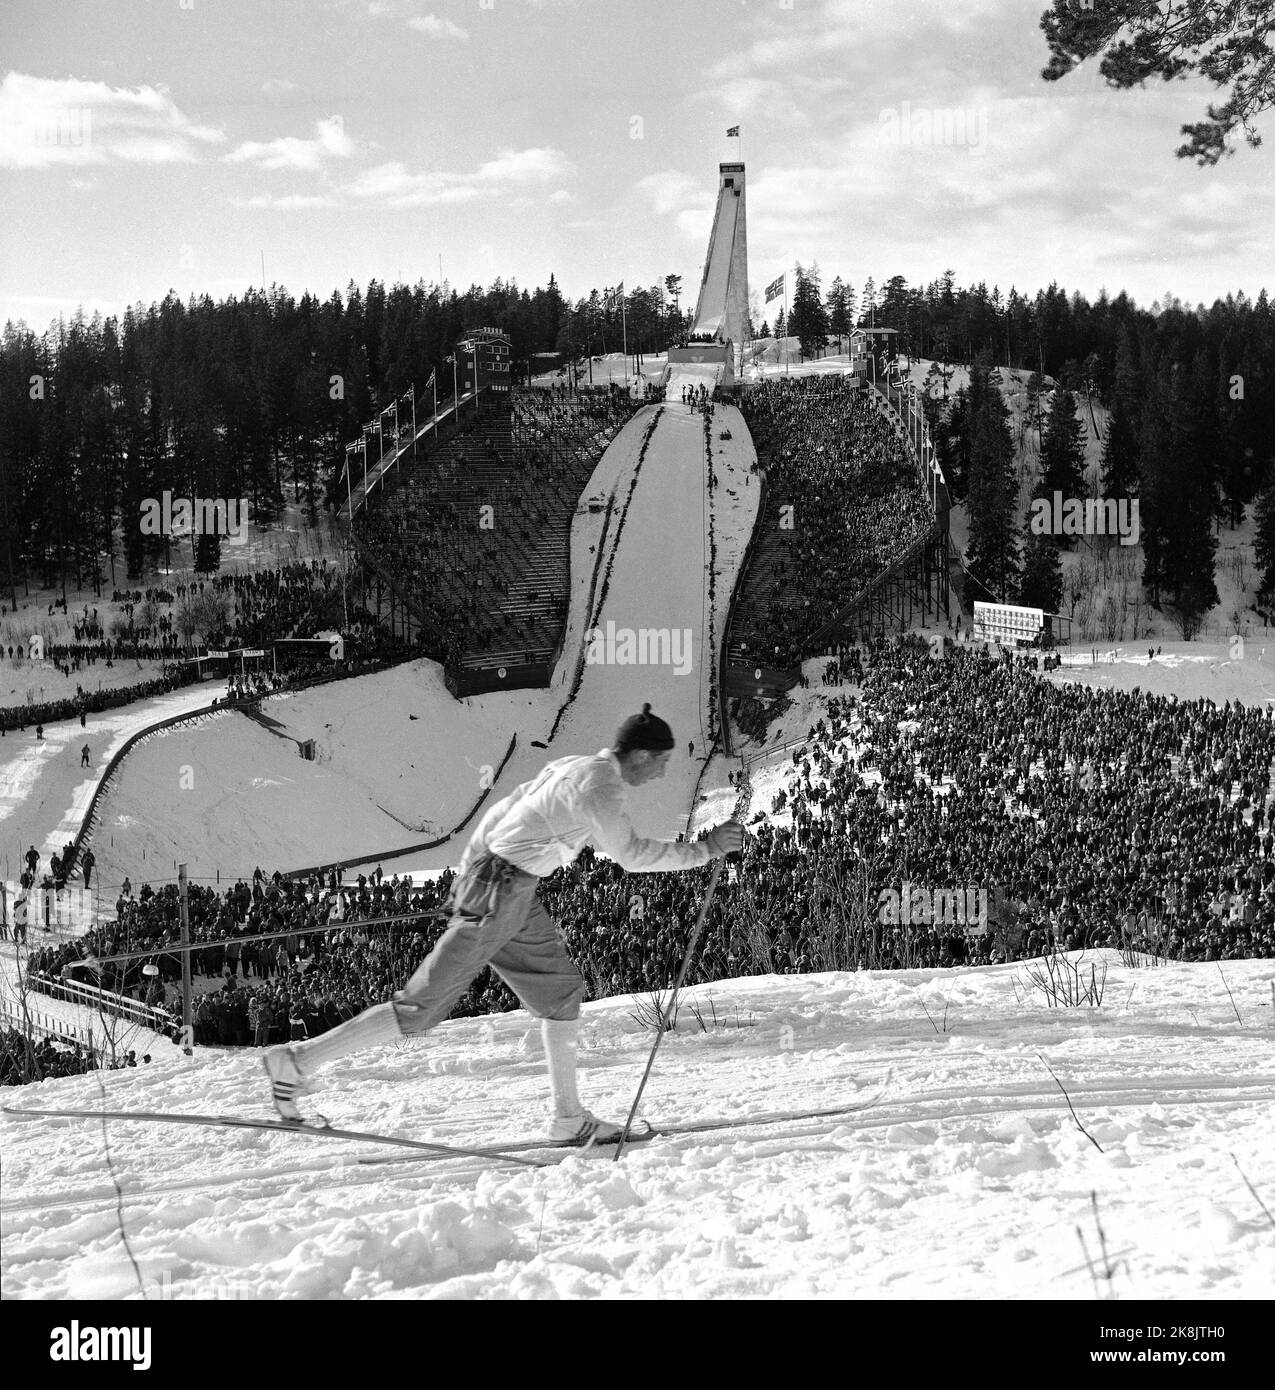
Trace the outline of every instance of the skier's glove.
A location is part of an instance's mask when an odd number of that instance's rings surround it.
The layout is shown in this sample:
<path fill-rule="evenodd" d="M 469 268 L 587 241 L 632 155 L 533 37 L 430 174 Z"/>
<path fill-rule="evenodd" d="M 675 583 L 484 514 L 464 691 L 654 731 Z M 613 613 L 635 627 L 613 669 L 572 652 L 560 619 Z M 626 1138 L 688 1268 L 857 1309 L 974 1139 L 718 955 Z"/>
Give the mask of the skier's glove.
<path fill-rule="evenodd" d="M 714 858 L 736 852 L 741 849 L 744 837 L 744 827 L 733 820 L 724 823 L 709 834 L 706 838 Z"/>

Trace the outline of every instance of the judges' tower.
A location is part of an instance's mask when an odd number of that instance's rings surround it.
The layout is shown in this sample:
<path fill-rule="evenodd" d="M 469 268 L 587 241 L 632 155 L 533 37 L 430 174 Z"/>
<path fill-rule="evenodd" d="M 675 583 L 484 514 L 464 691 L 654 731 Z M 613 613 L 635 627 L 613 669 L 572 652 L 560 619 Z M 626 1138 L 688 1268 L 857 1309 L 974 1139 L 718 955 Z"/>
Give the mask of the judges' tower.
<path fill-rule="evenodd" d="M 736 370 L 741 362 L 744 345 L 749 335 L 748 308 L 745 167 L 741 161 L 719 165 L 719 191 L 712 231 L 692 332 L 697 335 L 710 335 L 733 346 Z"/>

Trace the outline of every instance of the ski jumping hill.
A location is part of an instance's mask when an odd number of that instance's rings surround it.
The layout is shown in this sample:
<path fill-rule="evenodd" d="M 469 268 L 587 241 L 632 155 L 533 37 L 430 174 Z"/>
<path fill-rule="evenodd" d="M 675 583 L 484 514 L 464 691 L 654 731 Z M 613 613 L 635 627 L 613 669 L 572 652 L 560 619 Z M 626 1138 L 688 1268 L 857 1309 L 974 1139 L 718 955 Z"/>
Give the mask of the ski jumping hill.
<path fill-rule="evenodd" d="M 745 423 L 733 407 L 716 408 L 711 441 L 705 443 L 704 416 L 677 402 L 643 408 L 615 437 L 586 487 L 573 524 L 570 610 L 563 652 L 549 689 L 497 692 L 457 702 L 446 690 L 438 664 L 424 659 L 384 672 L 263 701 L 260 723 L 232 711 L 148 739 L 125 759 L 100 807 L 94 845 L 102 884 L 168 879 L 183 859 L 194 879 L 238 878 L 256 867 L 293 869 L 365 856 L 370 868 L 385 854 L 449 836 L 486 794 L 494 800 L 537 773 L 547 757 L 594 752 L 610 744 L 620 720 L 649 701 L 680 739 L 666 779 L 634 791 L 633 817 L 641 833 L 670 837 L 685 829 L 707 749 L 709 698 L 724 609 L 755 518 L 758 488 L 747 480 L 755 456 Z M 435 871 L 459 860 L 464 833 L 441 845 L 393 860 L 398 872 Z M 716 608 L 709 602 L 710 529 L 717 552 Z M 719 486 L 710 501 L 706 481 L 710 443 Z M 297 745 L 313 738 L 318 760 L 303 761 Z M 216 691 L 203 686 L 196 700 L 206 704 Z"/>

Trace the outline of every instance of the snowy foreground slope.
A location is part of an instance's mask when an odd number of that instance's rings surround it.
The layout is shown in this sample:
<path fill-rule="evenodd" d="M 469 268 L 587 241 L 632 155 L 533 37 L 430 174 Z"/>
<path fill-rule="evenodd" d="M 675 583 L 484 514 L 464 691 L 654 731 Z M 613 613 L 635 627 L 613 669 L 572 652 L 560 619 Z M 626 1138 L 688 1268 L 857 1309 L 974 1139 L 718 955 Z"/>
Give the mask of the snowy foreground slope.
<path fill-rule="evenodd" d="M 150 1125 L 3 1117 L 3 1296 L 11 1298 L 140 1297 L 119 1233 L 104 1138 L 124 1194 L 123 1220 L 150 1297 L 337 1298 L 421 1297 L 800 1296 L 1093 1299 L 1096 1289 L 1080 1239 L 1096 1261 L 1102 1239 L 1116 1272 L 1096 1290 L 1124 1299 L 1263 1298 L 1275 1287 L 1275 1232 L 1245 1182 L 1275 1208 L 1275 962 L 1259 960 L 1129 970 L 1109 951 L 1105 1004 L 1096 1011 L 1049 1011 L 1026 983 L 1024 966 L 746 979 L 695 990 L 708 1032 L 685 1010 L 659 1056 L 642 1108 L 665 1123 L 867 1101 L 890 1076 L 879 1103 L 846 1118 L 660 1139 L 623 1157 L 572 1155 L 558 1166 L 533 1170 L 462 1158 L 359 1165 L 359 1156 L 397 1152 L 324 1138 Z M 545 1086 L 537 1032 L 523 1012 L 445 1024 L 428 1039 L 345 1060 L 314 1102 L 335 1124 L 469 1145 L 530 1135 L 541 1121 Z M 36 1084 L 5 1094 L 7 1104 L 264 1113 L 258 1054 L 205 1050 L 189 1061 L 172 1052 L 145 1069 Z M 585 1007 L 581 1093 L 603 1115 L 622 1115 L 633 1095 L 650 1042 L 620 998 Z M 1040 1056 L 1055 1070 L 1100 1152 L 1079 1129 Z"/>

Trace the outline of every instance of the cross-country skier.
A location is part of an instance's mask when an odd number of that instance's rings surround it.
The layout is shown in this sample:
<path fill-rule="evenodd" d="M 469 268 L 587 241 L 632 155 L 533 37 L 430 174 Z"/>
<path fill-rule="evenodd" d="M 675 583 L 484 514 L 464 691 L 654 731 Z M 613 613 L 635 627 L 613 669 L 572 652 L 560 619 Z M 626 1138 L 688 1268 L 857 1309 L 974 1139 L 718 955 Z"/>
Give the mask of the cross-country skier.
<path fill-rule="evenodd" d="M 631 872 L 689 869 L 741 848 L 744 827 L 728 820 L 702 841 L 682 844 L 638 837 L 625 811 L 626 789 L 663 777 L 675 743 L 670 727 L 647 706 L 621 724 L 612 749 L 550 761 L 537 777 L 519 786 L 482 816 L 463 855 L 448 902 L 451 916 L 447 930 L 401 992 L 315 1039 L 272 1048 L 264 1057 L 276 1108 L 287 1121 L 302 1120 L 295 1100 L 312 1089 L 313 1074 L 320 1066 L 358 1050 L 422 1034 L 443 1020 L 481 969 L 490 964 L 533 1016 L 540 1017 L 552 1099 L 551 1143 L 580 1145 L 618 1140 L 622 1127 L 598 1119 L 582 1106 L 576 1090 L 576 1043 L 584 982 L 535 892 L 538 879 L 572 862 L 588 842 Z"/>

